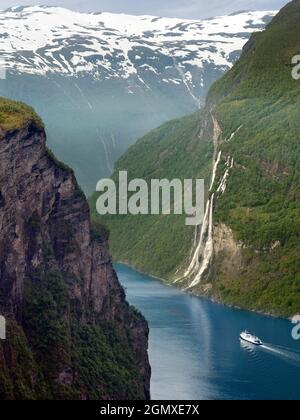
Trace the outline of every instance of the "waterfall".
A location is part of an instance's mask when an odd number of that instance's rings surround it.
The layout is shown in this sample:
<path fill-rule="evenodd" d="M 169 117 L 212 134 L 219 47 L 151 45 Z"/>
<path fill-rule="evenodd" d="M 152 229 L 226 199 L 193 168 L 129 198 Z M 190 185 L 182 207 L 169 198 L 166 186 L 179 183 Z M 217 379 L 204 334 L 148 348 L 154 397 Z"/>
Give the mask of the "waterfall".
<path fill-rule="evenodd" d="M 236 130 L 230 135 L 231 136 L 224 141 L 226 142 L 230 142 L 240 130 L 243 126 L 244 125 L 242 125 L 238 127 L 237 130 Z"/>
<path fill-rule="evenodd" d="M 214 165 L 212 178 L 210 187 L 210 191 L 212 190 L 215 180 L 217 170 L 222 154 L 221 150 L 218 155 L 218 157 Z"/>
<path fill-rule="evenodd" d="M 203 276 L 208 269 L 213 255 L 213 215 L 215 199 L 215 194 L 212 194 L 211 198 L 207 202 L 205 214 L 200 233 L 200 238 L 198 244 L 194 243 L 194 248 L 196 245 L 196 248 L 189 266 L 184 275 L 183 279 L 194 277 L 186 290 L 191 289 L 200 284 Z M 230 174 L 230 170 L 234 167 L 234 159 L 230 156 L 228 156 L 225 165 L 225 171 L 219 182 L 217 193 L 225 194 L 224 193 L 227 187 L 227 182 Z M 222 154 L 219 152 L 217 159 L 214 165 L 211 185 L 209 190 L 211 191 L 214 185 L 218 166 L 220 162 Z M 181 278 L 174 281 L 177 282 L 183 278 Z"/>
<path fill-rule="evenodd" d="M 206 205 L 205 215 L 201 227 L 199 241 L 197 245 L 198 228 L 196 227 L 195 231 L 193 247 L 195 250 L 192 256 L 189 266 L 182 277 L 175 280 L 174 283 L 187 279 L 192 279 L 186 290 L 191 289 L 200 284 L 203 276 L 208 269 L 213 255 L 214 246 L 213 239 L 213 215 L 215 200 L 215 194 L 212 194 Z M 212 116 L 214 127 L 214 143 L 215 149 L 214 158 L 214 162 L 209 192 L 211 192 L 215 184 L 218 167 L 222 156 L 222 150 L 217 154 L 218 142 L 221 132 L 217 120 Z M 225 164 L 225 171 L 218 184 L 217 193 L 225 194 L 224 193 L 227 187 L 227 183 L 230 172 L 234 165 L 234 159 L 229 155 Z M 231 140 L 234 136 L 242 127 L 241 125 L 236 131 L 232 133 L 229 140 Z"/>
<path fill-rule="evenodd" d="M 184 278 L 185 278 L 192 274 L 199 265 L 199 257 L 203 242 L 204 237 L 207 231 L 209 221 L 209 219 L 210 200 L 208 200 L 205 213 L 204 219 L 202 224 L 201 229 L 200 237 L 198 245 L 195 251 L 191 262 L 190 265 L 187 270 L 184 274 Z"/>
<path fill-rule="evenodd" d="M 209 225 L 209 212 L 211 208 L 211 200 L 208 200 L 206 207 L 205 215 L 202 223 L 198 245 L 197 244 L 197 232 L 198 228 L 196 226 L 195 232 L 194 243 L 194 247 L 196 247 L 194 254 L 193 254 L 191 262 L 188 268 L 184 274 L 183 278 L 187 278 L 197 270 L 198 270 L 200 265 L 199 260 L 205 236 L 207 232 Z M 216 175 L 218 166 L 221 160 L 222 152 L 220 151 L 216 160 L 213 167 L 212 179 L 211 180 L 210 191 L 211 191 L 215 182 Z M 175 283 L 182 280 L 180 277 L 173 282 Z"/>
<path fill-rule="evenodd" d="M 198 229 L 198 226 L 195 226 L 194 238 L 193 247 L 195 248 L 197 245 Z"/>
<path fill-rule="evenodd" d="M 197 238 L 198 228 L 196 227 L 195 231 L 194 242 L 193 246 L 195 249 L 190 264 L 188 268 L 185 272 L 183 277 L 175 279 L 173 283 L 176 283 L 191 276 L 196 274 L 202 276 L 201 272 L 203 265 L 200 267 L 201 256 L 202 257 L 203 263 L 208 265 L 209 263 L 208 258 L 210 261 L 208 249 L 209 251 L 208 243 L 210 239 L 212 244 L 213 216 L 213 210 L 214 194 L 207 202 L 204 219 L 201 226 L 200 235 L 199 241 L 197 246 Z M 209 191 L 211 191 L 214 185 L 218 167 L 222 156 L 222 152 L 220 150 L 218 154 L 214 161 L 211 182 Z M 217 149 L 217 141 L 220 135 L 220 130 L 217 122 L 215 118 L 213 118 L 214 126 L 214 134 L 215 156 Z M 206 239 L 208 236 L 208 240 Z M 203 271 L 205 271 L 205 267 Z"/>
<path fill-rule="evenodd" d="M 222 178 L 219 186 L 217 190 L 217 192 L 221 192 L 223 194 L 225 192 L 227 184 L 227 179 L 229 175 L 229 171 L 227 168 Z"/>
<path fill-rule="evenodd" d="M 208 234 L 204 249 L 202 255 L 202 262 L 200 267 L 199 258 L 198 261 L 197 274 L 193 281 L 192 282 L 188 287 L 187 289 L 190 289 L 198 285 L 200 282 L 204 273 L 205 273 L 209 266 L 211 259 L 213 255 L 213 218 L 214 198 L 214 194 L 213 194 L 210 200 L 209 205 L 209 217 L 208 230 Z"/>
<path fill-rule="evenodd" d="M 217 192 L 223 194 L 225 193 L 227 187 L 227 183 L 230 169 L 232 169 L 234 165 L 234 159 L 229 156 L 228 157 L 226 164 L 226 168 L 227 168 L 220 182 L 218 187 Z"/>

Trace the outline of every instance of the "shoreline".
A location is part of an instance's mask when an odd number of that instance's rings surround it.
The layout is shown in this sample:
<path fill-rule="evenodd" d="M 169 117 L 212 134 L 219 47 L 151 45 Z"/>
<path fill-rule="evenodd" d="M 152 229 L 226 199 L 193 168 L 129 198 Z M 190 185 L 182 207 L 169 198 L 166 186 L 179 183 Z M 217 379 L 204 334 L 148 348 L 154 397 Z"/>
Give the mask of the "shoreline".
<path fill-rule="evenodd" d="M 211 302 L 218 305 L 229 308 L 250 313 L 252 313 L 270 318 L 286 320 L 291 322 L 292 317 L 285 317 L 266 312 L 253 310 L 234 305 L 227 304 L 219 300 L 194 292 L 186 291 L 178 287 L 173 283 L 168 282 L 167 280 L 140 270 L 133 265 L 128 262 L 118 261 L 114 261 L 113 264 L 118 264 L 123 265 L 133 270 L 134 270 L 140 274 L 144 275 L 160 282 L 164 285 L 181 291 L 181 292 L 191 296 L 197 297 Z"/>

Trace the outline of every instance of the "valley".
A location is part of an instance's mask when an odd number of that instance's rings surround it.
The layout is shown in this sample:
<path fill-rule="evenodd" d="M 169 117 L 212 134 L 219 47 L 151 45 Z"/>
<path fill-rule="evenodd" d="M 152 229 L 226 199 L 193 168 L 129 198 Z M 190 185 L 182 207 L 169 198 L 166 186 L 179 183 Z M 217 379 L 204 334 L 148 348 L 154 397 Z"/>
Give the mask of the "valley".
<path fill-rule="evenodd" d="M 15 6 L 0 12 L 0 400 L 65 400 L 110 401 L 101 405 L 101 414 L 135 416 L 134 403 L 117 405 L 117 401 L 182 400 L 299 400 L 300 347 L 300 225 L 300 129 L 299 106 L 300 0 L 293 0 L 279 11 L 243 11 L 201 20 L 97 12 L 85 13 L 52 6 Z M 166 410 L 178 410 L 170 404 Z M 198 413 L 198 406 L 188 406 Z"/>
<path fill-rule="evenodd" d="M 162 217 L 150 218 L 128 216 L 118 220 L 110 217 L 101 218 L 111 231 L 112 252 L 116 261 L 123 261 L 142 271 L 164 279 L 169 283 L 227 304 L 287 317 L 300 312 L 299 287 L 299 234 L 300 230 L 299 185 L 299 103 L 300 85 L 291 75 L 291 60 L 299 49 L 299 31 L 300 3 L 295 0 L 281 10 L 264 32 L 254 34 L 245 46 L 241 57 L 229 72 L 213 85 L 208 94 L 205 107 L 191 116 L 171 121 L 152 131 L 132 146 L 116 164 L 116 172 L 126 168 L 131 178 L 158 176 L 169 178 L 175 173 L 182 178 L 205 178 L 207 199 L 206 216 L 202 229 L 195 233 L 193 229 L 182 227 L 180 215 L 170 220 Z M 93 212 L 95 195 L 90 202 Z M 94 211 L 93 218 L 99 219 Z"/>
<path fill-rule="evenodd" d="M 274 15 L 275 11 L 257 12 L 246 12 L 199 21 L 148 16 L 135 16 L 104 13 L 80 13 L 57 7 L 32 6 L 28 7 L 16 7 L 0 12 L 0 60 L 2 69 L 6 71 L 6 77 L 0 80 L 0 96 L 24 102 L 34 107 L 47 126 L 48 144 L 57 157 L 73 168 L 80 185 L 88 197 L 94 191 L 98 180 L 112 174 L 115 163 L 137 139 L 164 122 L 197 111 L 204 103 L 207 92 L 213 82 L 219 78 L 233 65 L 252 32 L 262 30 Z"/>

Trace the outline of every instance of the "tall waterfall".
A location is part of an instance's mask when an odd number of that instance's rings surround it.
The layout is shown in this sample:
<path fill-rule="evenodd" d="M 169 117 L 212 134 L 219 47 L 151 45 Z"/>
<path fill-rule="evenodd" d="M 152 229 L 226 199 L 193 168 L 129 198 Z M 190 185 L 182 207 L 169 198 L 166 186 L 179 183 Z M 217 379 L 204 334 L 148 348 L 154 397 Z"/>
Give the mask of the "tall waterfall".
<path fill-rule="evenodd" d="M 222 194 L 226 191 L 228 178 L 229 178 L 230 170 L 231 169 L 233 168 L 234 164 L 234 159 L 229 156 L 226 163 L 226 169 L 224 174 L 223 177 L 222 177 L 218 187 L 217 192 Z"/>
<path fill-rule="evenodd" d="M 223 174 L 220 178 L 217 185 L 217 194 L 213 193 L 207 202 L 204 218 L 202 223 L 198 242 L 197 243 L 198 233 L 198 228 L 196 227 L 195 232 L 193 248 L 194 249 L 189 266 L 182 277 L 179 278 L 174 281 L 176 283 L 185 279 L 191 280 L 186 289 L 187 290 L 191 289 L 200 284 L 203 276 L 208 270 L 213 254 L 214 249 L 213 238 L 213 218 L 214 206 L 217 195 L 225 194 L 224 193 L 227 187 L 227 182 L 230 174 L 230 170 L 234 167 L 234 161 L 232 157 L 228 156 L 225 165 L 225 170 Z M 218 140 L 221 134 L 221 130 L 217 120 L 212 116 L 214 127 L 214 134 L 213 138 L 215 150 L 214 157 L 214 162 L 209 192 L 211 193 L 215 185 L 218 168 L 222 157 L 222 151 L 217 152 L 219 144 Z M 231 135 L 230 140 L 233 138 L 236 133 L 240 130 L 241 126 Z"/>
<path fill-rule="evenodd" d="M 217 159 L 214 165 L 212 178 L 210 187 L 210 191 L 212 190 L 215 180 L 217 170 L 222 154 L 221 150 L 218 155 Z"/>
<path fill-rule="evenodd" d="M 192 274 L 195 268 L 198 269 L 199 267 L 199 259 L 201 248 L 202 250 L 203 241 L 209 222 L 210 200 L 208 200 L 205 213 L 204 219 L 201 228 L 199 242 L 197 246 L 197 239 L 198 227 L 195 228 L 194 247 L 196 247 L 195 251 L 192 258 L 191 262 L 187 270 L 184 274 L 185 278 Z M 211 191 L 215 182 L 216 175 L 218 166 L 221 160 L 222 152 L 220 151 L 217 158 L 213 168 L 212 177 L 210 188 L 210 192 Z"/>
<path fill-rule="evenodd" d="M 192 282 L 188 287 L 188 289 L 192 288 L 198 285 L 201 280 L 203 275 L 208 268 L 213 254 L 213 217 L 214 199 L 215 195 L 213 194 L 209 202 L 209 220 L 206 226 L 206 231 L 202 234 L 207 236 L 204 248 L 202 254 L 202 259 L 201 266 L 198 258 L 196 266 L 197 268 L 197 272 L 196 276 Z"/>
<path fill-rule="evenodd" d="M 210 201 L 209 199 L 207 203 L 207 204 L 204 218 L 201 229 L 199 242 L 197 247 L 194 253 L 190 264 L 187 270 L 184 274 L 184 278 L 187 278 L 197 270 L 199 266 L 199 259 L 203 244 L 205 235 L 206 234 L 209 222 Z"/>

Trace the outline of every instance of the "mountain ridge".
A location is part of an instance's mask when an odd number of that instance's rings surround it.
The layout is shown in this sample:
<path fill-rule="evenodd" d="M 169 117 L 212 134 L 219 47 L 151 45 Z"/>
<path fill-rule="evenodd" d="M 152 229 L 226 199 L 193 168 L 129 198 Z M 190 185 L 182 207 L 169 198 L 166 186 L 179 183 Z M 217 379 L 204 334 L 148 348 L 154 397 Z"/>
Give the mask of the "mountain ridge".
<path fill-rule="evenodd" d="M 253 30 L 261 30 L 275 13 L 274 11 L 248 12 L 202 20 L 191 20 L 150 16 L 134 16 L 125 14 L 101 13 L 81 13 L 58 7 L 25 6 L 0 12 L 0 22 L 3 32 L 1 37 L 0 50 L 3 60 L 7 59 L 7 68 L 34 74 L 59 73 L 68 75 L 81 74 L 86 70 L 95 77 L 116 77 L 127 78 L 138 73 L 138 55 L 145 47 L 170 57 L 178 58 L 178 64 L 182 62 L 185 73 L 184 64 L 188 63 L 202 68 L 202 62 L 208 61 L 220 66 L 231 67 L 230 54 L 240 50 Z M 114 69 L 108 57 L 116 59 L 119 53 L 122 64 Z M 148 61 L 147 65 L 154 73 L 158 69 Z M 14 65 L 14 54 L 17 54 L 18 64 Z M 97 64 L 104 76 L 95 70 Z M 36 57 L 28 55 L 29 50 L 35 53 Z M 134 52 L 136 57 L 127 55 L 130 51 Z M 193 43 L 198 44 L 199 48 L 193 48 Z M 79 48 L 80 56 L 76 50 L 76 43 Z M 38 28 L 39 36 L 34 35 Z M 86 59 L 90 56 L 91 60 Z"/>
<path fill-rule="evenodd" d="M 58 158 L 73 168 L 79 183 L 87 195 L 92 194 L 99 179 L 110 176 L 115 162 L 135 140 L 166 121 L 193 113 L 203 104 L 209 87 L 230 68 L 239 56 L 242 48 L 249 38 L 253 30 L 262 30 L 271 19 L 275 12 L 251 12 L 231 17 L 226 16 L 204 21 L 186 21 L 181 19 L 126 16 L 101 14 L 96 15 L 74 12 L 61 8 L 43 8 L 35 6 L 8 12 L 0 12 L 0 95 L 29 104 L 35 108 L 45 123 L 49 146 Z"/>
<path fill-rule="evenodd" d="M 293 1 L 280 11 L 265 31 L 253 35 L 244 48 L 242 56 L 229 72 L 213 85 L 208 95 L 206 107 L 202 111 L 184 119 L 172 121 L 146 135 L 121 158 L 116 166 L 116 170 L 129 170 L 129 178 L 149 173 L 173 179 L 175 174 L 181 177 L 204 178 L 207 186 L 206 218 L 201 228 L 194 232 L 184 227 L 180 217 L 148 219 L 128 216 L 118 221 L 109 216 L 100 219 L 110 227 L 113 254 L 117 260 L 124 260 L 141 270 L 155 275 L 192 292 L 232 305 L 282 316 L 290 316 L 300 311 L 299 266 L 298 262 L 300 221 L 299 196 L 299 123 L 297 103 L 299 103 L 300 85 L 291 76 L 291 59 L 299 49 L 299 31 L 300 1 Z M 140 165 L 134 161 L 133 156 L 139 156 L 144 165 Z M 92 211 L 96 194 L 91 201 Z M 93 217 L 100 220 L 94 210 Z M 211 173 L 216 173 L 213 182 Z M 125 241 L 127 229 L 127 247 Z M 181 133 L 180 139 L 175 135 Z"/>

